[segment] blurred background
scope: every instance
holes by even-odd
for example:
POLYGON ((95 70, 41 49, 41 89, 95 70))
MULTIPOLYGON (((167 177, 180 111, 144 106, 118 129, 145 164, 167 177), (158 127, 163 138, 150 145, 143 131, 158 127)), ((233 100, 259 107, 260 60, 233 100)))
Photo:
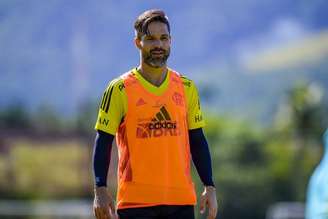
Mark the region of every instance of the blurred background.
MULTIPOLYGON (((323 154, 322 134, 328 126, 328 61, 328 3, 324 0, 243 0, 198 1, 192 0, 175 2, 163 1, 106 1, 52 0, 44 1, 0 0, 0 218, 91 218, 91 206, 93 195, 93 181, 91 165, 91 158, 95 133, 94 129, 100 98, 109 81, 139 64, 139 54, 133 43, 134 32, 133 24, 139 13, 151 8, 160 8, 166 11, 171 23, 172 47, 168 65, 194 80, 199 89, 202 107, 207 124, 205 129, 213 160, 213 172, 219 200, 219 219, 303 218, 303 213, 308 180, 323 154)), ((114 146, 109 176, 111 190, 115 195, 117 153, 114 146)), ((194 178, 199 195, 203 187, 193 168, 194 178)), ((201 218, 197 208, 196 217, 201 218)))

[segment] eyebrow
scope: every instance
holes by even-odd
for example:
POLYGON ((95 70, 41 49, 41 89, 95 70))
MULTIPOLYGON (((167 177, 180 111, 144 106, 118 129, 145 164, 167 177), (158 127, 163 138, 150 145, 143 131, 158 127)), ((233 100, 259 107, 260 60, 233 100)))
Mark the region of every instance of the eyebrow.
MULTIPOLYGON (((148 33, 148 34, 145 35, 145 37, 152 37, 156 35, 153 35, 148 33)), ((168 34, 161 34, 160 37, 166 36, 167 37, 171 36, 168 34)))

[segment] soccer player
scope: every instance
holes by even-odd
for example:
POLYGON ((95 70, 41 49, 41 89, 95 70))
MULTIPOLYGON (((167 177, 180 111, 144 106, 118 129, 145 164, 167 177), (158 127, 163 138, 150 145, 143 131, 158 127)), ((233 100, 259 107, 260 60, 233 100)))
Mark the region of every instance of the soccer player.
POLYGON ((324 134, 323 140, 324 146, 324 154, 318 166, 317 166, 310 179, 307 192, 306 211, 305 219, 328 219, 328 128, 324 134))
POLYGON ((95 195, 93 208, 96 219, 118 218, 122 219, 143 218, 152 219, 159 218, 194 219, 194 206, 196 202, 196 195, 190 172, 190 161, 191 157, 204 186, 204 190, 200 198, 200 210, 202 214, 208 208, 208 219, 215 219, 217 212, 217 203, 216 192, 212 177, 211 159, 207 142, 202 131, 204 124, 197 91, 193 81, 167 67, 167 60, 170 54, 171 37, 169 20, 162 10, 148 10, 141 14, 137 19, 134 26, 136 34, 135 43, 140 52, 140 65, 110 82, 103 95, 95 128, 97 132, 93 156, 93 165, 95 180, 95 195), (118 176, 118 183, 116 204, 107 189, 107 173, 110 161, 111 146, 115 135, 119 153, 118 176))

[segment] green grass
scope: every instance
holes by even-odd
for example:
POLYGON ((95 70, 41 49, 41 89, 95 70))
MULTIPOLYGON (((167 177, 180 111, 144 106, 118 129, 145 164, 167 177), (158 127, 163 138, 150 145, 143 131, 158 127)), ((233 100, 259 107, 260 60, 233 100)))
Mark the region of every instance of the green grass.
POLYGON ((90 151, 87 145, 78 139, 49 141, 40 141, 27 139, 10 140, 10 149, 9 157, 0 156, 0 187, 7 188, 13 192, 13 196, 17 198, 37 199, 40 198, 72 198, 84 196, 90 193, 92 185, 90 158, 91 156, 90 151), (4 174, 11 176, 6 178, 4 174))

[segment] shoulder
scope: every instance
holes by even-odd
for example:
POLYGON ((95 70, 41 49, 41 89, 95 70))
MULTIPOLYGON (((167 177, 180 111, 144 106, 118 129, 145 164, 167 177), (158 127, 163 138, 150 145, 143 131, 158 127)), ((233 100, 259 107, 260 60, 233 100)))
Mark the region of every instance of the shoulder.
POLYGON ((195 84, 194 81, 185 75, 178 72, 174 70, 170 69, 173 74, 177 75, 180 79, 186 90, 191 90, 195 88, 195 84))
POLYGON ((193 88, 195 85, 193 81, 194 80, 192 80, 186 76, 185 75, 181 75, 180 78, 184 86, 184 87, 188 89, 189 88, 193 88))
POLYGON ((126 74, 123 74, 119 76, 110 81, 107 85, 105 93, 106 92, 120 92, 124 91, 125 86, 124 85, 124 77, 122 77, 126 74))

